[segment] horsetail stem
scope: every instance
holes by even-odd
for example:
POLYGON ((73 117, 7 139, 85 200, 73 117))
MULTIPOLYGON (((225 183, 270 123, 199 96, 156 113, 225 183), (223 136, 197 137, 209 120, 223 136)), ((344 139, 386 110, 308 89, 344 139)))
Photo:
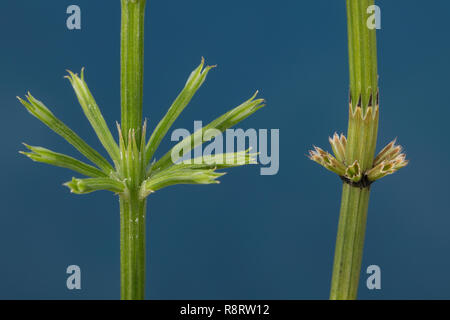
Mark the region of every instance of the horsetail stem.
MULTIPOLYGON (((43 103, 28 94, 25 99, 17 98, 29 112, 72 145, 93 164, 92 165, 45 148, 26 145, 28 152, 21 152, 32 160, 70 169, 85 176, 85 179, 75 178, 64 184, 72 193, 83 194, 101 190, 107 190, 119 195, 120 211, 120 233, 121 299, 145 299, 145 262, 146 242, 145 238, 147 197, 163 188, 178 184, 215 184, 222 174, 216 170, 256 163, 254 154, 244 151, 216 154, 212 157, 195 158, 192 163, 180 163, 170 157, 179 146, 196 146, 205 142, 202 136, 192 144, 192 136, 196 137, 206 130, 211 129, 222 132, 250 116, 264 105, 264 100, 256 99, 256 95, 210 123, 191 136, 185 138, 176 145, 159 160, 153 159, 159 145, 181 113, 187 106, 192 98, 200 88, 212 66, 206 66, 203 57, 199 66, 192 71, 183 88, 161 121, 157 125, 147 142, 146 139, 147 122, 142 123, 144 40, 144 21, 146 0, 121 0, 122 12, 121 37, 121 124, 117 123, 118 141, 116 142, 85 80, 84 68, 80 76, 70 71, 68 77, 83 111, 111 160, 112 164, 91 147, 52 113, 43 103)), ((187 155, 191 148, 183 147, 180 159, 187 155)))
POLYGON ((337 300, 356 299, 361 268, 371 183, 406 166, 408 162, 401 152, 401 148, 393 142, 383 149, 374 160, 378 128, 379 112, 379 95, 377 65, 376 30, 368 27, 367 22, 368 16, 368 8, 374 4, 374 0, 347 0, 350 88, 349 117, 347 138, 343 135, 334 134, 330 141, 335 157, 316 146, 314 151, 310 151, 310 159, 320 164, 329 170, 338 174, 343 182, 343 187, 332 277, 330 299, 337 300))

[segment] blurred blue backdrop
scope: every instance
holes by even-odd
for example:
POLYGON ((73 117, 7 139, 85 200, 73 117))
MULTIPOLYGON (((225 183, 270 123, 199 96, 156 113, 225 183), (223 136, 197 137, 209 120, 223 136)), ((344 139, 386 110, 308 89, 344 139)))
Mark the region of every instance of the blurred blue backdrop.
MULTIPOLYGON (((229 0, 149 1, 146 30, 144 113, 153 129, 182 87, 188 75, 204 55, 209 64, 219 64, 173 128, 192 128, 194 120, 210 121, 246 99, 258 88, 269 105, 238 126, 242 128, 280 128, 280 172, 274 176, 260 176, 257 166, 232 169, 219 186, 175 186, 150 196, 148 207, 148 264, 147 299, 328 299, 340 200, 341 184, 338 178, 307 159, 305 155, 312 144, 329 148, 327 139, 334 131, 345 132, 347 124, 348 70, 345 2, 332 0, 308 1, 229 0)), ((87 80, 110 126, 120 118, 119 67, 120 1, 48 1, 9 0, 0 2, 0 66, 1 146, 0 299, 119 299, 119 231, 118 200, 110 193, 100 192, 83 196, 72 195, 61 184, 72 177, 73 172, 32 162, 19 154, 22 141, 77 156, 73 148, 26 112, 15 99, 29 90, 58 116, 97 149, 101 147, 83 115, 68 81, 63 79, 66 69, 77 70, 86 67, 87 80), (66 267, 72 264, 80 265, 82 272, 82 291, 69 291, 66 287, 66 267), (80 5, 82 12, 82 31, 69 31, 66 27, 66 8, 72 4, 80 5)), ((450 1, 436 0, 429 4, 416 0, 377 1, 382 10, 382 28, 378 33, 381 108, 379 148, 395 137, 405 147, 411 165, 375 184, 372 189, 359 298, 364 299, 448 299, 450 295, 449 129, 449 99, 450 49, 448 17, 450 1), (382 290, 369 291, 365 285, 365 269, 372 264, 380 265, 382 272, 382 290)), ((173 144, 167 137, 159 150, 166 151, 173 144)))

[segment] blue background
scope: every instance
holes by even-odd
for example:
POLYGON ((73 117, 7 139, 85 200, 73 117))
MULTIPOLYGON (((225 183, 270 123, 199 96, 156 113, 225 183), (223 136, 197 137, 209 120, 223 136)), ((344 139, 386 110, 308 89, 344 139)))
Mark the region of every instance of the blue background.
MULTIPOLYGON (((153 129, 203 55, 209 64, 219 64, 173 128, 192 128, 194 120, 210 121, 246 99, 258 88, 269 105, 238 126, 242 128, 280 128, 280 172, 274 176, 260 176, 257 166, 231 169, 218 186, 175 186, 150 196, 148 207, 148 264, 147 299, 328 299, 340 200, 341 182, 304 156, 312 144, 329 148, 327 139, 334 131, 345 132, 347 124, 348 70, 345 2, 332 0, 308 1, 228 0, 160 1, 152 0, 147 9, 144 113, 153 129)), ((2 119, 0 128, 1 146, 0 298, 38 299, 119 299, 119 201, 110 193, 100 192, 83 196, 72 195, 61 184, 71 178, 73 173, 67 170, 34 163, 17 152, 25 142, 77 156, 73 148, 26 112, 14 98, 29 90, 46 104, 64 121, 97 149, 101 147, 83 115, 68 81, 63 79, 66 69, 78 71, 85 65, 87 80, 111 128, 120 117, 119 68, 120 1, 40 1, 10 0, 0 2, 0 100, 2 119), (77 3, 82 9, 82 31, 69 31, 66 27, 66 7, 77 3), (80 265, 82 272, 82 291, 69 291, 66 287, 66 267, 72 264, 80 265)), ((382 92, 379 140, 379 148, 395 137, 405 146, 410 165, 399 173, 376 183, 372 188, 359 297, 363 299, 450 299, 450 234, 448 144, 450 49, 448 18, 450 3, 446 1, 395 0, 378 2, 382 10, 382 29, 378 33, 380 87, 382 92), (365 286, 365 269, 372 264, 380 265, 382 272, 382 290, 369 291, 365 286)), ((165 153, 173 143, 166 139, 159 149, 165 153)))

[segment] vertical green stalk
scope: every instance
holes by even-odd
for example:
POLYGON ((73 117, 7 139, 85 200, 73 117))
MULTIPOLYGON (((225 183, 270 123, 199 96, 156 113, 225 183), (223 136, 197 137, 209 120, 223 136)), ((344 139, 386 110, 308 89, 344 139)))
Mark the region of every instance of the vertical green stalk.
MULTIPOLYGON (((141 135, 136 133, 141 131, 142 119, 143 81, 144 49, 144 21, 146 0, 121 0, 122 10, 121 39, 121 121, 124 145, 130 145, 141 146, 141 135)), ((121 298, 127 300, 135 300, 144 299, 145 277, 145 230, 146 200, 142 200, 139 196, 139 186, 143 179, 143 169, 142 157, 136 155, 135 157, 128 155, 127 169, 124 177, 127 181, 128 193, 120 196, 121 251, 121 298), (133 174, 137 172, 141 174, 133 174)), ((144 150, 139 150, 139 155, 143 154, 144 150)))
POLYGON ((364 173, 372 167, 376 145, 378 125, 378 84, 376 42, 376 30, 367 28, 367 20, 369 16, 367 8, 374 4, 374 0, 347 0, 348 35, 349 47, 350 85, 350 98, 348 138, 345 161, 348 166, 357 161, 363 174, 361 182, 356 184, 344 180, 339 223, 336 244, 330 299, 356 299, 359 280, 360 276, 370 190, 370 186, 364 173))
MULTIPOLYGON (((222 154, 217 154, 213 157, 198 158, 191 164, 174 162, 171 157, 177 147, 190 145, 191 149, 183 147, 181 158, 195 146, 191 145, 191 136, 182 140, 160 160, 150 163, 160 143, 172 125, 202 85, 213 66, 205 66, 204 60, 190 75, 185 85, 163 118, 158 124, 147 142, 146 135, 146 122, 142 122, 144 41, 144 21, 146 0, 121 0, 122 12, 121 39, 121 124, 117 124, 119 139, 117 144, 86 82, 83 69, 80 76, 70 71, 67 77, 70 81, 82 108, 97 136, 114 163, 114 167, 59 119, 40 101, 28 94, 25 99, 17 98, 29 112, 72 145, 83 155, 92 162, 95 166, 63 154, 41 147, 25 145, 28 151, 22 153, 34 161, 70 169, 87 177, 75 178, 64 184, 74 194, 85 194, 100 190, 107 190, 119 195, 120 207, 121 298, 127 300, 139 300, 145 298, 145 254, 146 198, 151 194, 165 187, 180 184, 192 184, 201 185, 218 183, 217 179, 224 174, 215 170, 256 163, 256 155, 247 151, 222 154)), ((265 106, 263 99, 255 99, 256 94, 249 99, 204 127, 198 132, 204 132, 208 129, 215 129, 220 132, 227 130, 265 106)), ((379 177, 384 172, 375 172, 374 176, 379 177)))
POLYGON ((120 198, 120 209, 121 213, 120 220, 120 227, 121 225, 120 236, 121 266, 121 298, 124 300, 140 300, 144 299, 145 279, 145 245, 146 241, 145 232, 146 200, 140 200, 137 192, 132 192, 129 198, 122 196, 120 198))
POLYGON ((361 98, 360 104, 365 111, 370 102, 370 97, 376 97, 378 89, 377 54, 376 37, 376 30, 367 28, 367 21, 369 17, 367 10, 369 6, 374 5, 374 0, 347 0, 348 39, 349 58, 350 92, 352 100, 352 109, 358 104, 358 99, 361 98))
MULTIPOLYGON (((145 14, 146 0, 121 0, 122 12, 121 35, 121 119, 122 129, 124 133, 128 133, 130 129, 140 130, 142 123, 143 82, 144 50, 144 18, 145 14)), ((140 138, 137 134, 137 140, 138 146, 140 138)), ((129 137, 125 134, 125 140, 129 137)))

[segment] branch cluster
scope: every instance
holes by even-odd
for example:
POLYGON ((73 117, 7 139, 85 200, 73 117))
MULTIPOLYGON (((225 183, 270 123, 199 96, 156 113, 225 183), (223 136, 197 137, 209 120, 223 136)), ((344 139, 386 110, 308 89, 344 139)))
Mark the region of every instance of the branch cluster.
MULTIPOLYGON (((118 123, 118 143, 114 138, 86 82, 83 69, 80 76, 70 71, 68 77, 84 113, 89 121, 97 136, 113 163, 111 163, 89 145, 59 119, 41 102, 28 93, 25 99, 17 98, 28 111, 71 144, 93 164, 88 164, 74 158, 40 147, 25 145, 30 151, 21 153, 36 161, 70 169, 87 177, 82 179, 74 178, 65 184, 73 193, 80 194, 101 190, 107 190, 126 196, 131 192, 138 192, 141 199, 162 188, 177 184, 209 184, 218 183, 217 179, 224 174, 215 171, 219 169, 255 163, 255 154, 249 153, 249 150, 232 153, 219 154, 203 159, 193 159, 191 163, 181 162, 174 163, 171 158, 173 148, 157 161, 152 159, 161 142, 175 121, 202 85, 213 66, 205 66, 203 57, 200 65, 191 73, 184 87, 163 118, 158 124, 147 142, 146 137, 147 122, 145 120, 142 129, 130 129, 125 133, 118 123)), ((179 142, 175 147, 183 146, 183 152, 188 152, 205 141, 195 138, 205 130, 212 129, 222 132, 243 120, 264 106, 264 99, 256 99, 256 95, 210 123, 197 132, 179 142)))

